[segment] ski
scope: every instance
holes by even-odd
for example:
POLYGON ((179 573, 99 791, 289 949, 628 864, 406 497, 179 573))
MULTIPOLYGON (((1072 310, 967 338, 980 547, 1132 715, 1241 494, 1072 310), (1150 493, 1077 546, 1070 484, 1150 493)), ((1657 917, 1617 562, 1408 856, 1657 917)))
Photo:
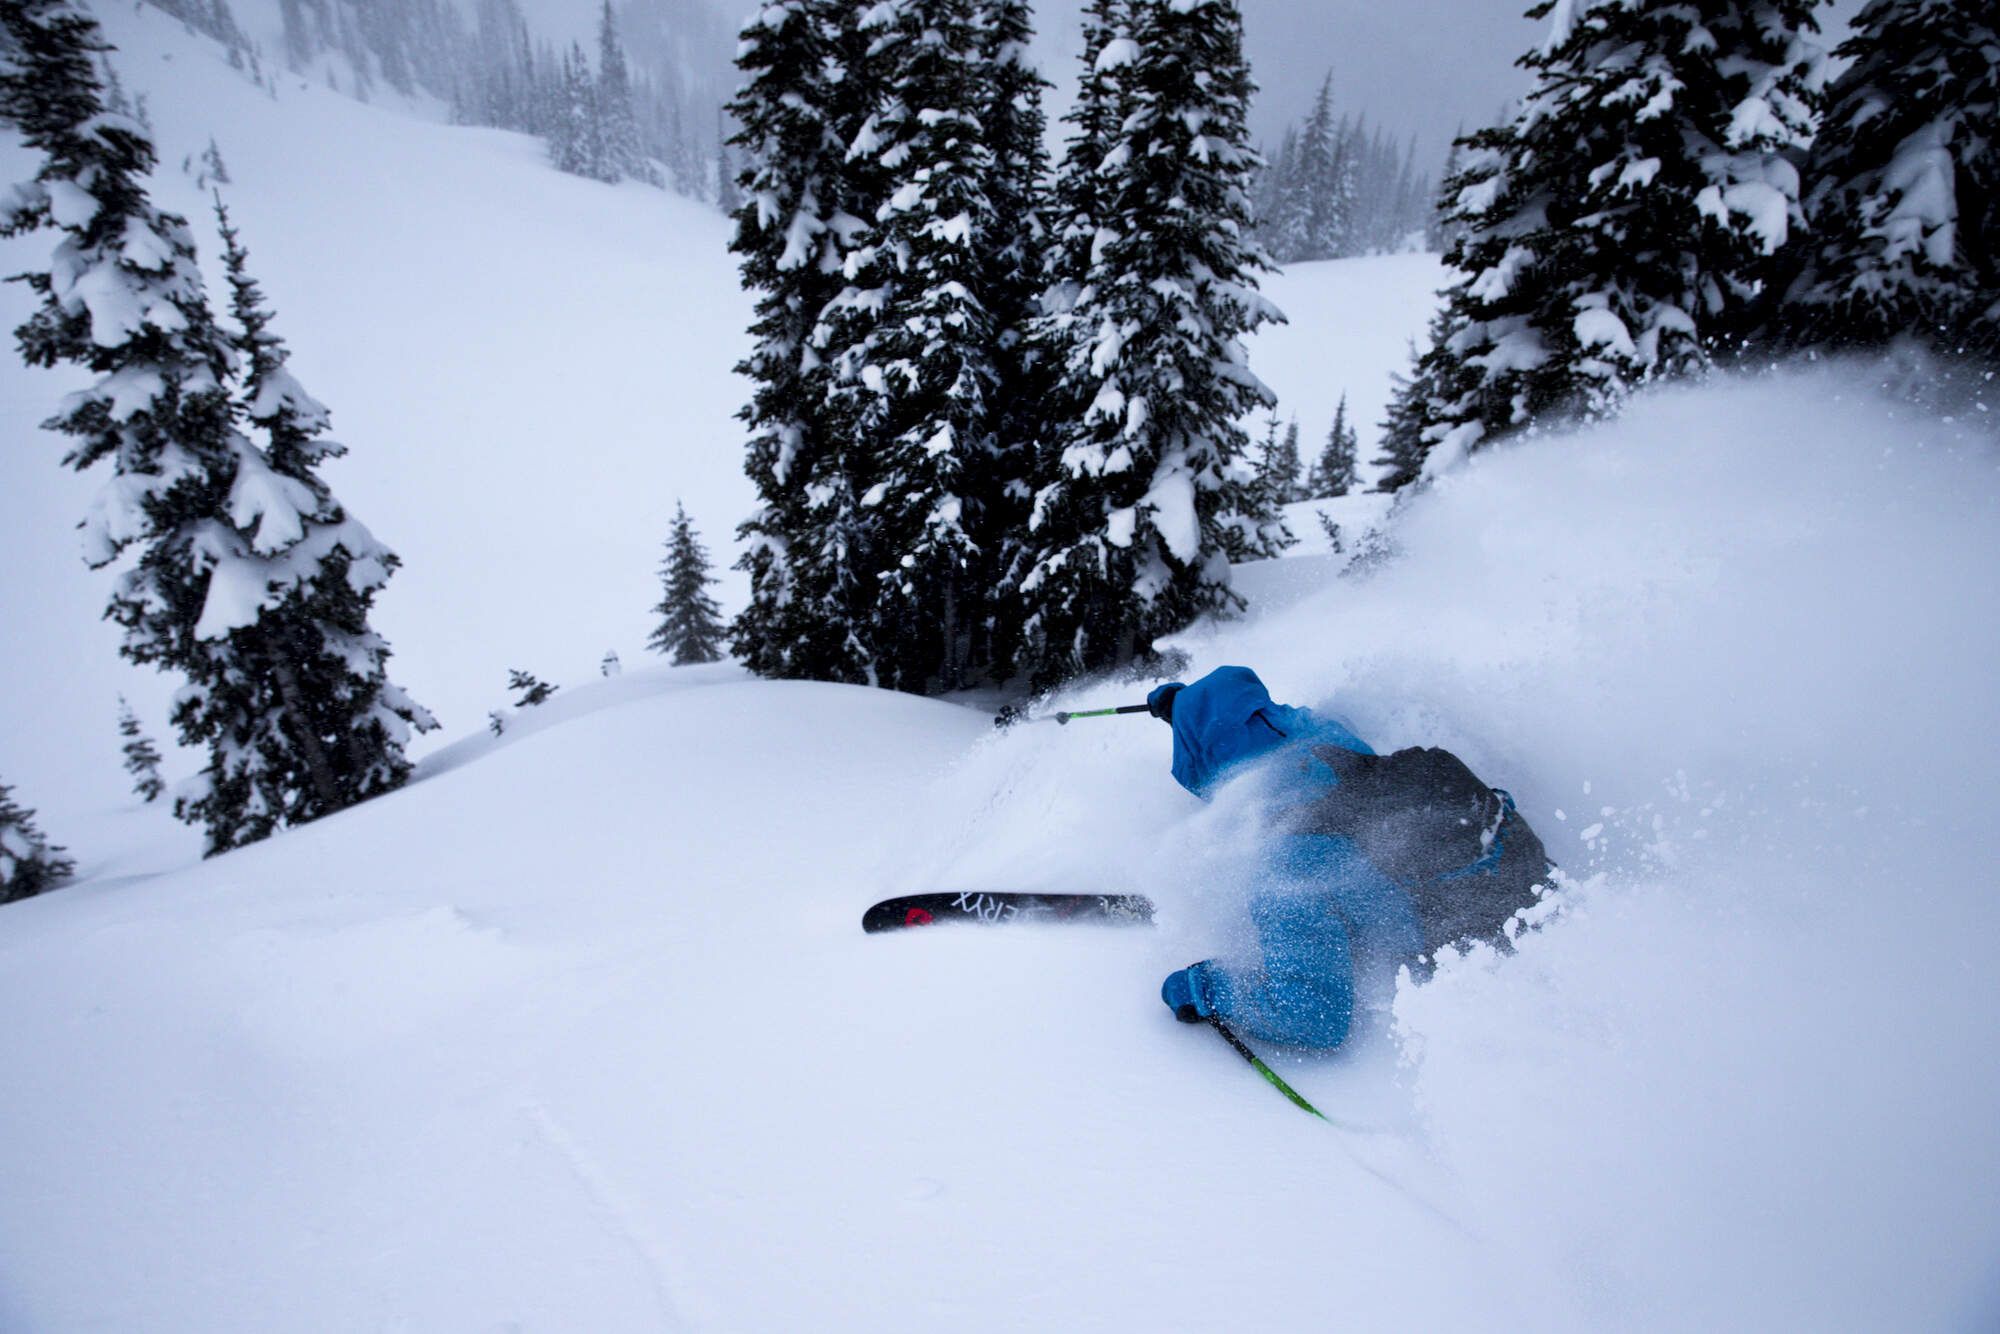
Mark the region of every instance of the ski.
POLYGON ((1094 923, 1116 925, 1150 925, 1155 905, 1142 895, 1112 895, 966 891, 903 896, 876 903, 863 914, 862 925, 865 932, 874 933, 952 922, 992 925, 1022 922, 1043 923, 1094 923))

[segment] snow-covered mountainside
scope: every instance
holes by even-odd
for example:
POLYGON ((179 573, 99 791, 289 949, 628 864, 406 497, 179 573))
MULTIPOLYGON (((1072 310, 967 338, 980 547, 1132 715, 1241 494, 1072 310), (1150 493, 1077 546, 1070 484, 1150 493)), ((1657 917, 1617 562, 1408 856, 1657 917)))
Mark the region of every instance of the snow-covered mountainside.
MULTIPOLYGON (((58 443, 28 429, 66 387, 60 376, 0 365, 0 409, 17 438, 0 471, 0 595, 6 599, 0 771, 82 863, 83 883, 0 910, 0 1328, 32 1330, 1749 1328, 1979 1329, 2000 1324, 2000 1004, 1984 959, 2000 925, 1989 851, 2000 651, 2000 481, 1990 445, 1873 399, 1837 369, 1651 395, 1616 425, 1491 451, 1401 510, 1365 569, 1314 552, 1243 570, 1254 614, 1185 636, 1192 671, 1248 662, 1284 700, 1338 711, 1378 745, 1445 744, 1512 792, 1571 877, 1551 919, 1514 956, 1455 959, 1337 1057, 1272 1059, 1337 1125, 1315 1123, 1156 999, 1164 972, 1238 943, 1248 813, 1228 796, 1205 808, 1171 784, 1165 730, 1143 717, 995 730, 971 708, 846 687, 755 682, 734 668, 639 667, 659 541, 679 494, 718 548, 743 507, 731 376, 744 318, 716 219, 677 199, 556 176, 515 136, 424 125, 308 89, 272 103, 154 13, 103 13, 174 161, 214 130, 237 180, 231 199, 301 373, 354 450, 331 480, 407 563, 378 608, 399 676, 452 730, 408 790, 207 863, 162 813, 120 800, 113 694, 123 688, 160 723, 168 684, 120 667, 68 530, 94 484, 57 470, 58 443), (890 893, 999 887, 1148 893, 1161 907, 1155 929, 861 934, 861 909, 890 893), (566 683, 496 739, 478 730, 511 665, 566 683), (632 670, 596 679, 607 646, 632 670)), ((1343 388, 1367 424, 1426 313, 1434 263, 1401 258, 1285 274, 1272 288, 1295 322, 1254 351, 1314 447, 1343 388)), ((1063 697, 1067 707, 1132 701, 1144 683, 1099 682, 1063 697)), ((193 212, 192 184, 166 171, 162 202, 193 212)))

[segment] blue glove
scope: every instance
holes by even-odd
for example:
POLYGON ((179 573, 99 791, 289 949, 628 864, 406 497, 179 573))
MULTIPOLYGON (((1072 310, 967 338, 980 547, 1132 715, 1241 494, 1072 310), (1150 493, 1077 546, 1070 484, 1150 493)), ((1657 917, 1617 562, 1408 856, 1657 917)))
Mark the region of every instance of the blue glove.
POLYGON ((1171 724, 1175 696, 1186 687, 1182 683, 1174 682, 1161 685, 1150 692, 1147 698, 1147 707, 1152 716, 1171 724))
POLYGON ((1182 1023, 1200 1023, 1216 1013, 1209 978, 1212 961, 1203 961, 1170 974, 1164 981, 1161 990, 1162 1000, 1182 1023))

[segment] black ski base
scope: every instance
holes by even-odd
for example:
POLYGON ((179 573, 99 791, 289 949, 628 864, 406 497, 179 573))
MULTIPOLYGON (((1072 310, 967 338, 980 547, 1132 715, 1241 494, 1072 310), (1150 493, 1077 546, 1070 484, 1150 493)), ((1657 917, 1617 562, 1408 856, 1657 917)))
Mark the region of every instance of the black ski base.
POLYGON ((1154 904, 1142 895, 1059 894, 969 891, 958 893, 921 894, 889 899, 874 905, 865 912, 861 923, 865 932, 874 933, 947 923, 994 925, 1013 923, 1091 923, 1113 925, 1150 925, 1153 919, 1154 904))

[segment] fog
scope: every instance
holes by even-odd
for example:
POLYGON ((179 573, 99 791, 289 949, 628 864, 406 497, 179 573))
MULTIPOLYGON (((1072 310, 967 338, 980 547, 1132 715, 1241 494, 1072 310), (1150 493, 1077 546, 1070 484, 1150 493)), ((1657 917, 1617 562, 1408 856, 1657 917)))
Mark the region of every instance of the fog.
MULTIPOLYGON (((1343 111, 1364 113, 1399 137, 1417 135, 1420 161, 1435 174, 1456 131, 1494 122, 1529 87, 1528 75, 1514 63, 1541 39, 1546 22, 1524 18, 1528 0, 1239 0, 1245 23, 1246 47, 1261 92, 1252 113, 1253 133, 1273 147, 1286 126, 1305 113, 1322 79, 1331 71, 1336 102, 1343 111)), ((1039 0, 1037 10, 1044 69, 1058 85, 1062 100, 1075 77, 1083 0, 1039 0)), ((1832 45, 1860 0, 1839 0, 1826 6, 1822 22, 1832 45)))
MULTIPOLYGON (((1247 51, 1261 92, 1253 109, 1252 133, 1273 148, 1286 126, 1305 113, 1321 81, 1331 70, 1337 104, 1342 112, 1361 112, 1399 138, 1416 135, 1421 163, 1435 175, 1455 132, 1495 121, 1528 87, 1527 75, 1514 62, 1540 40, 1546 22, 1523 17, 1529 0, 1238 0, 1244 15, 1247 51)), ((1080 22, 1087 0, 1036 0, 1037 56, 1055 88, 1050 111, 1059 116, 1069 103, 1081 44, 1080 22)), ((536 29, 562 40, 592 42, 600 0, 521 0, 536 29)), ((729 32, 756 9, 755 0, 628 0, 633 4, 659 6, 672 22, 690 23, 703 7, 729 32)), ((1831 46, 1860 0, 1835 0, 1823 9, 1831 46)))
MULTIPOLYGON (((1488 123, 1527 88, 1526 76, 1512 62, 1535 41, 1541 25, 1522 18, 1525 5, 1513 0, 1342 0, 1242 0, 1248 53, 1261 91, 1253 110, 1253 133, 1274 147, 1285 126, 1305 113, 1321 81, 1331 70, 1336 104, 1346 112, 1363 112, 1398 136, 1417 135, 1421 162, 1434 171, 1458 127, 1488 123)), ((1037 6, 1045 70, 1063 91, 1074 80, 1084 0, 1045 0, 1037 6)))

